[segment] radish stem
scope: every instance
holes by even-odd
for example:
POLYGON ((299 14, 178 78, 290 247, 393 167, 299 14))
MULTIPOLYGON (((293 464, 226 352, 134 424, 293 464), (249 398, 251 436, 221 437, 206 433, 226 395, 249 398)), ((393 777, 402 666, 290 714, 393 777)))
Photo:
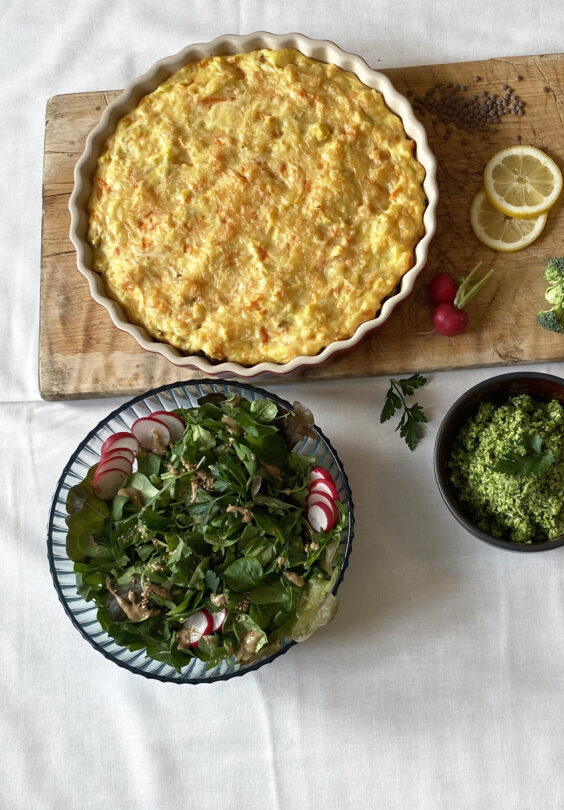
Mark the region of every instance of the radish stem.
POLYGON ((464 309, 467 304, 480 290, 493 274, 495 268, 491 268, 487 274, 482 279, 475 283, 472 287, 468 288, 469 282, 480 267, 482 263, 481 260, 470 272, 461 284, 454 301, 454 306, 460 309, 464 309))

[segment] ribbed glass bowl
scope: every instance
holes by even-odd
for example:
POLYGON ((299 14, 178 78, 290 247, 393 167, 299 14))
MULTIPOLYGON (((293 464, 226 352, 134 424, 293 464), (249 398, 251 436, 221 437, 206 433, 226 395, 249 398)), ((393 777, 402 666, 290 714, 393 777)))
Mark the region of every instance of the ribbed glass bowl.
MULTIPOLYGON (((80 443, 65 466, 58 482, 51 509, 48 526, 48 558, 55 588, 63 607, 74 625, 88 642, 107 658, 120 666, 149 678, 176 683, 197 683, 224 680, 255 670, 285 653, 295 642, 286 638, 277 652, 247 666, 223 663, 206 671, 206 664, 198 659, 191 659, 180 673, 168 665, 147 657, 146 650, 132 652, 116 643, 102 628, 97 619, 97 608, 94 603, 85 601, 77 592, 74 565, 66 553, 66 500, 69 489, 84 479, 89 468, 98 461, 103 441, 115 432, 129 431, 134 421, 157 410, 196 407, 200 397, 213 392, 237 394, 249 400, 267 397, 292 412, 292 405, 274 394, 247 384, 223 382, 203 379, 165 385, 133 399, 112 412, 93 429, 80 443)), ((337 592, 347 566, 353 537, 354 518, 352 497, 347 477, 336 451, 318 427, 314 427, 315 438, 305 438, 294 450, 315 457, 317 464, 329 470, 333 476, 341 501, 348 505, 349 521, 342 534, 343 561, 333 592, 337 592)))

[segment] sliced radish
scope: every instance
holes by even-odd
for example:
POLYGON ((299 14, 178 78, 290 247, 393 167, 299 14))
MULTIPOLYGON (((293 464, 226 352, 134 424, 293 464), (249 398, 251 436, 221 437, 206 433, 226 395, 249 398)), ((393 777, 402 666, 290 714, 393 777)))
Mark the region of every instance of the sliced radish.
POLYGON ((336 523, 338 519, 339 515, 338 510, 333 499, 321 492, 312 492, 308 497, 306 503, 308 509, 316 503, 325 503, 331 510, 336 523))
POLYGON ((224 622, 227 615, 227 611, 224 607, 222 610, 215 612, 208 611, 207 609, 203 609, 208 615, 212 623, 211 630, 210 632, 216 632, 220 630, 224 622))
POLYGON ((139 449, 139 442, 132 433, 123 432, 119 432, 106 439, 102 446, 101 453, 103 455, 118 448, 126 448, 132 451, 136 457, 139 449))
POLYGON ((174 442, 178 441, 182 436, 186 428, 186 424, 182 418, 176 414, 165 411, 156 411, 151 415, 157 418, 166 424, 170 431, 171 435, 171 441, 174 442))
POLYGON ((336 522, 331 508, 326 503, 318 502, 309 507, 308 506, 307 515, 308 521, 310 525, 315 532, 328 532, 333 528, 336 522))
POLYGON ((211 614, 205 609, 203 609, 191 615, 183 624, 183 628, 189 631, 189 635, 188 640, 189 646, 197 646, 202 637, 203 636, 211 632, 212 626, 211 614))
POLYGON ((158 454, 163 454, 171 439, 171 434, 167 425, 158 419, 151 416, 149 417, 143 417, 135 421, 132 426, 132 432, 142 447, 158 454))
POLYGON ((324 467, 316 466, 310 471, 309 475, 308 480, 310 484, 314 483, 317 480, 326 480, 334 485, 334 481, 330 473, 324 467))
POLYGON ((99 498, 104 501, 113 499, 124 482, 127 476, 123 470, 119 469, 108 468, 93 479, 92 486, 93 493, 99 498))
POLYGON ((115 457, 107 458, 102 457, 102 458, 98 465, 95 473, 93 479, 94 480, 102 474, 106 470, 110 469, 121 470, 127 475, 131 474, 132 470, 132 464, 128 458, 115 457))
POLYGON ((327 480, 318 479, 314 481, 310 488, 310 493, 317 492, 321 492, 327 495, 331 498, 335 500, 339 500, 339 495, 336 488, 335 484, 327 480))
POLYGON ((111 449, 101 455, 101 461, 105 461, 114 458, 123 458, 127 459, 132 466, 135 459, 134 452, 124 447, 119 448, 111 449))

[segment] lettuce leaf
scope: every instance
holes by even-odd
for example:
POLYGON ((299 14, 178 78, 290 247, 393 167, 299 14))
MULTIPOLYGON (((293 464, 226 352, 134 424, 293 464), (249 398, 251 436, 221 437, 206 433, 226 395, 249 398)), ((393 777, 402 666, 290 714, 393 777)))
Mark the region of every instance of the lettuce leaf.
POLYGON ((291 638, 298 642, 306 640, 319 628, 330 622, 336 614, 338 607, 338 600, 332 593, 338 574, 338 569, 335 569, 330 579, 326 579, 319 573, 311 577, 301 596, 296 609, 296 622, 293 628, 291 638))
POLYGON ((80 483, 74 486, 69 490, 66 503, 67 515, 66 521, 68 528, 66 543, 67 554, 73 562, 85 562, 89 557, 104 556, 105 552, 98 556, 98 546, 93 538, 102 535, 106 519, 110 516, 110 511, 107 503, 97 498, 92 491, 92 480, 97 464, 89 469, 85 479, 80 483))

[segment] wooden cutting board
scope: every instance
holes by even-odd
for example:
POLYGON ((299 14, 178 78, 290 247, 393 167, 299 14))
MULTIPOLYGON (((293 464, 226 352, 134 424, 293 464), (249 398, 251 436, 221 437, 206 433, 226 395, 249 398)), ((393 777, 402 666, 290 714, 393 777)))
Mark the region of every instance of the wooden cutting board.
MULTIPOLYGON (((438 82, 466 85, 465 96, 485 91, 502 94, 502 84, 513 86, 525 103, 526 115, 504 115, 494 133, 467 132, 434 120, 428 112, 421 116, 437 159, 440 197, 437 234, 431 247, 428 265, 412 296, 397 309, 385 326, 353 351, 317 369, 301 373, 301 379, 328 379, 484 366, 564 360, 564 337, 539 328, 534 314, 544 306, 543 268, 549 256, 564 255, 564 212, 562 200, 551 211, 543 234, 531 247, 515 254, 497 254, 478 243, 469 224, 469 202, 481 186, 484 164, 497 150, 516 143, 519 135, 523 142, 542 148, 564 169, 564 54, 556 54, 384 70, 399 91, 415 98, 438 82), (451 340, 430 332, 432 308, 426 297, 426 281, 440 269, 462 276, 481 260, 484 268, 495 267, 494 277, 469 306, 470 326, 467 332, 451 340)), ((47 103, 44 164, 39 376, 41 397, 50 400, 137 394, 155 386, 200 375, 141 349, 131 337, 115 328, 106 310, 91 300, 86 279, 76 270, 75 253, 68 237, 70 220, 67 206, 73 183, 73 170, 89 131, 96 125, 105 107, 120 94, 118 90, 53 96, 47 103)))

